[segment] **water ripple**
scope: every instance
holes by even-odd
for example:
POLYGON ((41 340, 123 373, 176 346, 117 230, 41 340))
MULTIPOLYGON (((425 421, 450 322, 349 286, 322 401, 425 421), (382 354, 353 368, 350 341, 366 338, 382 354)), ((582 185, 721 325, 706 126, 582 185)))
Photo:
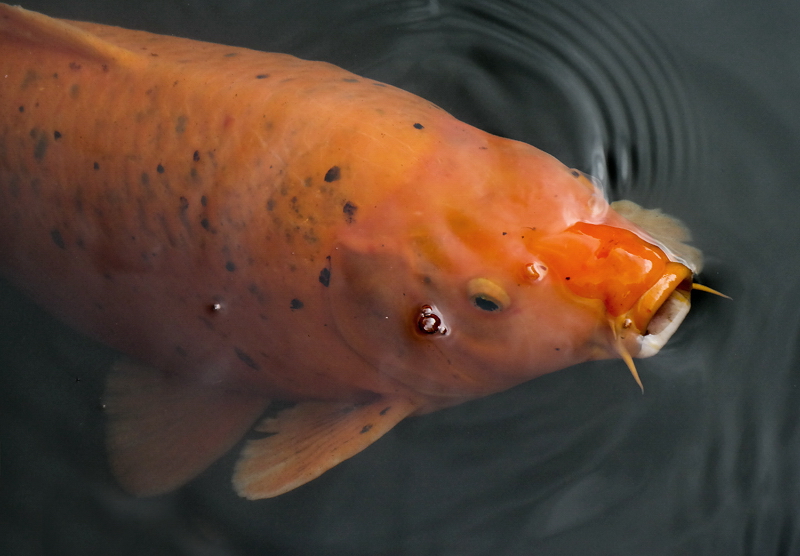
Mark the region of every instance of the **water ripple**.
POLYGON ((686 89, 672 57, 645 26, 590 3, 565 6, 549 0, 533 3, 516 0, 501 2, 431 0, 398 2, 357 2, 350 5, 349 27, 342 34, 366 37, 354 70, 395 84, 432 100, 460 118, 493 133, 529 142, 600 179, 609 189, 611 198, 661 199, 677 194, 691 179, 687 174, 700 154, 686 89), (364 43, 373 47, 364 54, 364 43))

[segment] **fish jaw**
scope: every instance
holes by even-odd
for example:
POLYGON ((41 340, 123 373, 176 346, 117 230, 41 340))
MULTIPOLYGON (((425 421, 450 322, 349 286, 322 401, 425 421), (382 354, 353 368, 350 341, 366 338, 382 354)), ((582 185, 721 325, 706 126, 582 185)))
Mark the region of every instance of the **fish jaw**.
POLYGON ((666 265, 664 275, 640 297, 630 310, 609 320, 615 337, 619 340, 626 351, 635 357, 642 358, 650 357, 658 353, 677 330, 690 310, 690 299, 692 271, 681 263, 671 262, 666 265))

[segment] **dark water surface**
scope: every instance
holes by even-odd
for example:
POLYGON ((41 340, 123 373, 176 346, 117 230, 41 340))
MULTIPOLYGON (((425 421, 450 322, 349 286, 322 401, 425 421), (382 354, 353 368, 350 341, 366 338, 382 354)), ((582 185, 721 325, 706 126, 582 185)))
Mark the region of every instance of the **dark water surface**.
POLYGON ((532 381, 510 391, 402 423, 373 446, 309 484, 276 499, 250 502, 238 498, 228 484, 236 450, 179 492, 151 499, 133 499, 118 491, 106 467, 100 397, 104 372, 116 355, 64 327, 2 283, 0 291, 0 554, 15 555, 296 555, 799 555, 800 369, 797 359, 800 293, 800 5, 787 2, 610 0, 600 2, 511 0, 369 1, 230 1, 149 2, 82 0, 70 4, 32 0, 23 6, 57 16, 89 20, 325 60, 418 93, 466 121, 491 132, 529 142, 604 180, 611 196, 661 208, 687 222, 707 259, 701 281, 733 296, 734 302, 697 294, 690 317, 659 356, 639 363, 645 394, 641 395, 621 361, 585 364, 532 381))

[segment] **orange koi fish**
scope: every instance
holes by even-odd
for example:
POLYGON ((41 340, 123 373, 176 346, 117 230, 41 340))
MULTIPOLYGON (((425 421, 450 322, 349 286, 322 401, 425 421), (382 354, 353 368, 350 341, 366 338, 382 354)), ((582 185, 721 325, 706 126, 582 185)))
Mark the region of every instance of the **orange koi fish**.
POLYGON ((64 322, 128 356, 110 372, 105 394, 110 464, 122 487, 139 496, 162 493, 191 480, 256 427, 235 468, 233 484, 240 495, 253 499, 279 495, 308 481, 372 443, 402 419, 503 390, 533 378, 588 360, 623 357, 638 380, 631 357, 652 355, 662 347, 686 315, 699 253, 686 245, 686 229, 669 217, 628 204, 613 209, 590 179, 532 146, 488 134, 457 120, 425 99, 324 63, 83 22, 66 22, 0 3, 0 273, 64 322), (293 403, 276 412, 275 399, 293 403))

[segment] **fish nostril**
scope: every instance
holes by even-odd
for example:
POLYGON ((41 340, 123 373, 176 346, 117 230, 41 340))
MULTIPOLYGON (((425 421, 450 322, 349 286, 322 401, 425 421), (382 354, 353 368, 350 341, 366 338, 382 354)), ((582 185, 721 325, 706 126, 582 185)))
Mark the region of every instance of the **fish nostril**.
POLYGON ((527 277, 533 280, 538 281, 544 278, 548 270, 547 266, 539 262, 526 264, 525 271, 527 277))
POLYGON ((440 317, 431 305, 422 305, 417 317, 417 326, 419 331, 425 334, 447 334, 447 328, 440 317))

